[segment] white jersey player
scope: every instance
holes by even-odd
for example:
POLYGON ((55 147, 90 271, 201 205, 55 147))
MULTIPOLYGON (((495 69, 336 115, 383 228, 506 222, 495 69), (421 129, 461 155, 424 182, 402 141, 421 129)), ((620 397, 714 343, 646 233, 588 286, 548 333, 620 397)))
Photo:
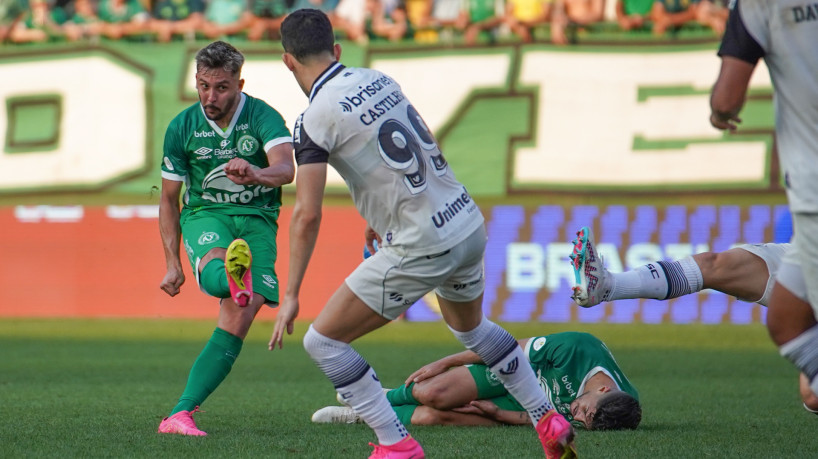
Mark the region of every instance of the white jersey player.
POLYGON ((803 0, 736 0, 731 2, 727 27, 719 52, 723 64, 711 95, 711 122, 716 128, 735 130, 751 76, 759 59, 763 58, 769 70, 775 93, 776 140, 794 226, 793 246, 784 257, 770 301, 767 322, 770 335, 784 357, 794 363, 805 376, 813 393, 818 393, 818 272, 818 103, 818 11, 814 2, 803 0))
MULTIPOLYGON (((659 261, 620 273, 612 273, 605 268, 602 257, 597 250, 592 231, 587 227, 583 227, 577 233, 571 257, 576 279, 573 298, 580 307, 592 307, 604 301, 639 298, 665 300, 698 292, 704 289, 712 289, 736 297, 741 300, 768 306, 777 274, 792 244, 784 243, 743 244, 722 252, 703 252, 674 261, 659 261)), ((807 376, 803 373, 799 377, 799 390, 805 410, 818 414, 818 397, 811 392, 807 376)))
POLYGON ((397 83, 379 71, 363 68, 349 68, 336 61, 318 77, 309 94, 310 105, 294 124, 298 137, 296 154, 299 164, 329 162, 345 180, 357 208, 366 221, 382 238, 381 248, 389 248, 408 256, 431 255, 448 249, 465 239, 483 224, 482 214, 462 184, 457 181, 445 160, 432 134, 416 110, 405 97, 397 83))
POLYGON ((462 184, 456 181, 427 126, 393 79, 375 70, 347 67, 339 63, 341 49, 334 41, 332 27, 324 12, 303 8, 288 15, 281 27, 284 61, 311 103, 293 127, 297 163, 296 198, 290 229, 290 268, 286 291, 269 346, 281 346, 285 329, 289 333, 299 309, 298 295, 319 230, 328 163, 345 179, 358 210, 367 222, 365 237, 369 251, 374 253, 373 240, 379 241, 379 251, 364 261, 334 293, 304 336, 304 348, 350 407, 375 431, 378 441, 370 458, 423 458, 424 450, 408 432, 391 407, 372 368, 348 343, 394 320, 423 295, 434 289, 444 318, 455 336, 490 368, 528 412, 548 458, 575 457, 572 426, 549 403, 516 340, 501 327, 485 318, 482 311, 483 267, 486 233, 480 211, 462 184))

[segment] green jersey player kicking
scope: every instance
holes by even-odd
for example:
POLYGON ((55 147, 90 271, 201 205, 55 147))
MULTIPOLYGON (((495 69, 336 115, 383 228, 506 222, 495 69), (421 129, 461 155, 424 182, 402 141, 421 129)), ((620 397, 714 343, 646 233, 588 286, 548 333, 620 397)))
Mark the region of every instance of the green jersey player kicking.
POLYGON ((182 241, 200 288, 206 293, 220 299, 220 310, 216 329, 191 369, 186 387, 178 403, 159 426, 159 432, 201 436, 207 435, 196 427, 191 415, 229 373, 256 314, 264 303, 275 307, 280 299, 275 269, 277 222, 281 204, 281 186, 294 179, 292 137, 279 113, 265 103, 242 92, 244 82, 240 74, 244 56, 231 45, 217 40, 196 54, 196 86, 200 102, 187 108, 171 121, 165 136, 159 223, 167 267, 160 288, 172 297, 178 294, 185 279, 179 254, 182 241), (180 210, 180 195, 183 182, 186 189, 183 200, 184 205, 180 210))
MULTIPOLYGON (((635 429, 641 421, 641 410, 636 389, 626 377, 606 345, 592 334, 576 332, 563 332, 519 340, 527 358, 551 404, 569 421, 590 430, 635 429)), ((386 392, 387 398, 403 423, 418 425, 463 425, 530 424, 527 412, 505 389, 495 374, 490 371, 474 352, 466 351, 448 356, 424 366, 407 377, 404 385, 386 392)), ((358 423, 358 417, 349 407, 331 406, 319 410, 311 417, 314 423, 358 423)))

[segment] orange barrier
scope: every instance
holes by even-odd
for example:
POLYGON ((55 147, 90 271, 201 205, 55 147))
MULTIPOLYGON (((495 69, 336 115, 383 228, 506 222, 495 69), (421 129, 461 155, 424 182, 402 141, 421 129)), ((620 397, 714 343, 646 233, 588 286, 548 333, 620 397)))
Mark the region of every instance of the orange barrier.
MULTIPOLYGON (((121 317, 216 318, 218 302, 199 290, 183 252, 186 281, 180 294, 172 298, 158 288, 165 273, 165 265, 157 219, 151 212, 155 207, 137 208, 73 207, 62 212, 41 206, 37 208, 0 208, 0 251, 2 258, 0 265, 0 317, 121 317)), ((362 259, 364 222, 354 207, 325 207, 321 232, 301 293, 300 319, 314 319, 328 298, 362 259)), ((286 206, 282 211, 278 238, 279 256, 276 266, 281 287, 287 283, 289 221, 292 209, 286 206)), ((276 312, 264 307, 258 317, 272 319, 276 312)))

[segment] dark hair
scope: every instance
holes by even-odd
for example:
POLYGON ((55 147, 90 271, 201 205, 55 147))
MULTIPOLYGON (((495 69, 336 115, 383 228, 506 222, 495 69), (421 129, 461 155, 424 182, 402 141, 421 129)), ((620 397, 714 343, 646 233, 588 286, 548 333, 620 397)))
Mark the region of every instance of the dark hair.
POLYGON ((332 26, 329 19, 324 12, 316 9, 299 9, 289 14, 281 24, 280 31, 284 51, 292 55, 299 61, 312 56, 319 55, 326 52, 333 53, 334 45, 334 36, 332 26))
POLYGON ((609 430, 636 429, 640 422, 642 412, 640 404, 634 397, 627 393, 622 391, 617 391, 606 395, 600 399, 598 406, 590 426, 590 430, 609 430))
POLYGON ((234 76, 240 73, 242 67, 244 62, 244 56, 234 46, 222 41, 217 41, 210 44, 198 51, 195 58, 197 71, 203 68, 212 69, 220 68, 234 76))

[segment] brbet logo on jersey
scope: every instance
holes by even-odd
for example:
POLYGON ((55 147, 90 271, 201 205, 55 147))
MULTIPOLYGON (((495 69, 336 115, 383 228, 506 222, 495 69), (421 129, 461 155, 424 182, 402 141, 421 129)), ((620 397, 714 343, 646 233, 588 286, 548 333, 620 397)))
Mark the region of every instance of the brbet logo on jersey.
POLYGON ((194 133, 194 137, 197 138, 202 138, 215 137, 215 134, 216 135, 214 131, 197 131, 195 132, 194 133))
POLYGON ((237 147, 240 154, 244 156, 249 156, 255 153, 258 149, 260 144, 257 139, 250 135, 245 135, 239 138, 237 147))
POLYGON ((220 147, 223 149, 229 145, 230 144, 230 140, 228 139, 223 139, 220 143, 220 147))
POLYGON ((219 240, 219 235, 214 232, 203 232, 201 236, 199 237, 198 242, 199 245, 206 245, 214 243, 219 240))

